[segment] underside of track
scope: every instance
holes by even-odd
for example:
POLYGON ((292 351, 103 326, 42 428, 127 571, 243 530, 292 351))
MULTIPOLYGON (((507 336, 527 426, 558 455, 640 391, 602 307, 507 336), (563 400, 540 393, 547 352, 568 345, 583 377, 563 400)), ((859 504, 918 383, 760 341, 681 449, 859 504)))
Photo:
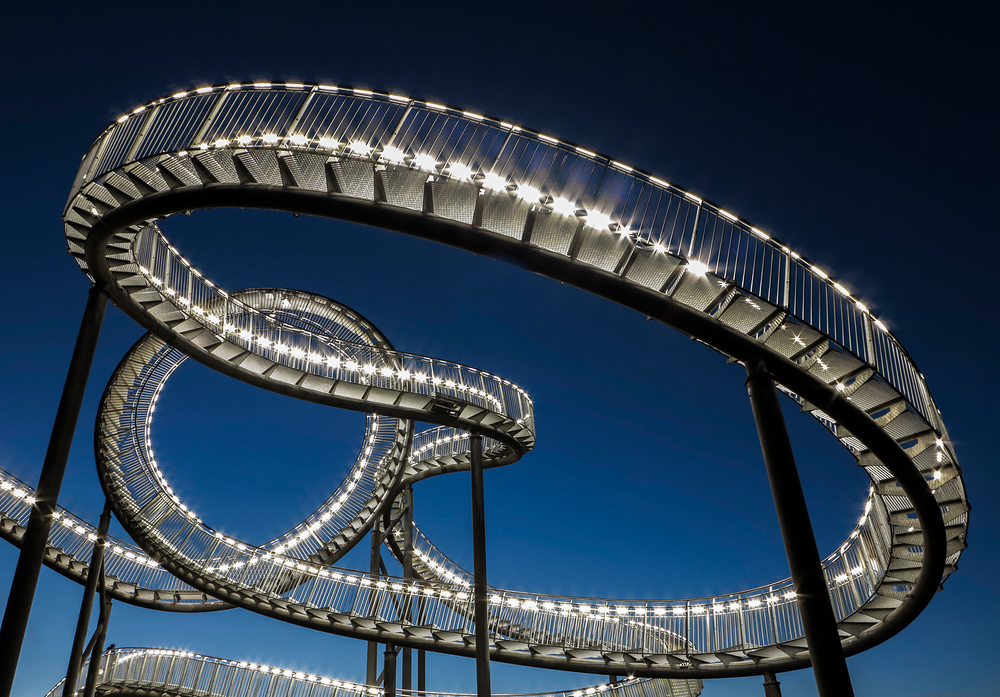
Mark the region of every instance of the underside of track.
MULTIPOLYGON (((414 578, 377 577, 332 566, 366 534, 384 527, 391 552, 401 557, 405 539, 399 496, 406 486, 429 476, 470 469, 469 432, 485 436, 485 466, 513 464, 533 448, 535 428, 530 398, 510 381, 474 368, 397 351, 370 321, 339 302, 306 292, 274 288, 228 291, 217 286, 174 247, 164 234, 176 214, 211 208, 262 208, 347 220, 413 235, 498 259, 591 292, 675 328, 741 364, 762 360, 782 391, 823 424, 871 477, 863 518, 823 565, 845 656, 860 652, 896 634, 918 615, 954 568, 965 545, 968 503, 955 453, 926 383, 905 350, 865 305, 828 274, 769 235, 697 196, 609 158, 502 121, 440 105, 350 88, 292 85, 222 85, 174 95, 140 107, 107 129, 89 149, 63 214, 68 249, 89 278, 149 332, 121 362, 103 396, 97 426, 97 460, 101 482, 119 520, 140 547, 111 541, 108 589, 116 598, 150 607, 192 611, 241 607, 281 620, 359 639, 466 656, 476 655, 472 577, 414 531, 414 578), (198 518, 173 492, 153 456, 150 426, 159 390, 188 356, 238 380, 291 397, 368 414, 363 447, 346 481, 315 513, 287 533, 260 547, 226 537, 198 518), (415 435, 412 422, 438 424, 415 435)), ((694 694, 700 678, 760 674, 806 667, 810 661, 791 579, 756 589, 734 590, 706 598, 644 601, 546 596, 495 589, 489 591, 490 660, 580 672, 674 680, 629 682, 621 694, 694 694)), ((84 577, 95 533, 90 526, 60 510, 45 562, 74 579, 84 577)), ((4 482, 2 534, 17 544, 31 503, 31 490, 12 479, 4 482)), ((138 665, 157 653, 134 653, 123 665, 138 665)), ((107 695, 133 688, 106 683, 107 695)))

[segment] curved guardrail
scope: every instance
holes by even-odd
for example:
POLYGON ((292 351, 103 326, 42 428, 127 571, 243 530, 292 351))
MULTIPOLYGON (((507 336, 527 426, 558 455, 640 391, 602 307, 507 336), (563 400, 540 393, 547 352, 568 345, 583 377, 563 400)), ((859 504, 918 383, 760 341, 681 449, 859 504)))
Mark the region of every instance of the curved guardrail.
MULTIPOLYGON (((106 590, 115 599, 141 606, 168 608, 173 611, 188 611, 195 612, 222 609, 232 607, 188 585, 164 569, 135 544, 108 536, 105 550, 106 590)), ((80 583, 85 583, 97 534, 97 528, 58 505, 53 515, 54 522, 43 561, 47 565, 63 575, 80 583)), ((0 469, 0 537, 19 547, 26 529, 35 493, 32 488, 0 469)))
MULTIPOLYGON (((382 418, 416 418, 456 430, 474 426, 496 442, 495 456, 511 460, 531 448, 535 434, 526 397, 508 384, 455 368, 432 389, 411 380, 421 359, 370 348, 366 363, 312 351, 313 330, 293 324, 282 328, 294 341, 276 340, 262 311, 212 284, 162 236, 156 221, 194 208, 242 206, 289 210, 368 223, 494 256, 604 296, 682 330, 739 362, 763 355, 781 387, 845 446, 872 478, 864 515, 849 539, 824 562, 845 651, 849 655, 890 637, 913 619, 955 566, 965 544, 968 504, 952 445, 921 373, 881 320, 841 283, 770 235, 698 196, 620 162, 516 125, 442 105, 363 90, 317 85, 231 84, 180 93, 141 106, 104 131, 84 158, 63 216, 69 250, 86 274, 109 290, 118 305, 163 341, 210 366, 259 386, 318 402, 368 411, 382 418)), ((495 660, 591 672, 684 677, 754 674, 808 664, 791 586, 784 580, 769 587, 703 599, 649 602, 553 598, 495 591, 490 602, 495 660)), ((217 563, 180 573, 193 587, 265 614, 343 634, 469 655, 470 600, 460 581, 462 573, 425 540, 419 562, 432 581, 370 580, 354 574, 255 549, 269 585, 237 580, 217 563), (418 595, 432 618, 418 622, 403 612, 418 595)), ((402 481, 464 466, 454 440, 417 443, 415 457, 444 446, 450 463, 424 465, 424 471, 398 464, 385 493, 402 481)), ((160 555, 154 535, 139 506, 127 525, 160 555)), ((216 547, 237 559, 241 550, 216 537, 216 547)), ((407 451, 398 430, 392 460, 407 451)), ((163 557, 175 572, 185 564, 163 557)))
MULTIPOLYGON (((102 695, 194 695, 208 697, 269 697, 273 695, 308 695, 312 697, 356 697, 360 695, 380 696, 386 694, 382 688, 250 662, 210 657, 179 650, 148 648, 119 648, 104 652, 95 693, 102 695)), ((600 695, 607 697, 696 697, 700 690, 691 690, 687 681, 663 681, 633 678, 578 690, 522 695, 500 695, 496 697, 589 697, 600 695)), ((415 697, 468 697, 453 693, 405 691, 399 689, 399 694, 415 697)), ((45 695, 51 697, 62 694, 62 680, 45 695)), ((77 691, 84 687, 82 679, 77 691)))

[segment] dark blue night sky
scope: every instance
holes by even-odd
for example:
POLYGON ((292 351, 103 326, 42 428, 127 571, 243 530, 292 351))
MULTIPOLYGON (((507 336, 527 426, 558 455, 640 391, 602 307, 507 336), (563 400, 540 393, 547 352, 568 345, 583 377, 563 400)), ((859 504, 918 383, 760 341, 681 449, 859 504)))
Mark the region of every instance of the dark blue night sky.
MULTIPOLYGON (((992 278, 997 254, 997 66, 990 17, 928 4, 897 11, 860 5, 769 12, 749 3, 708 7, 564 3, 364 5, 164 4, 111 4, 8 9, 3 134, 3 296, 9 301, 0 371, 0 468, 33 485, 37 479, 89 283, 65 251, 60 216, 81 156, 106 124, 142 102, 183 89, 235 80, 293 80, 363 86, 458 105, 572 141, 676 182, 769 231, 832 272, 884 319, 923 371, 951 433, 973 505, 968 550, 944 590, 903 634, 848 661, 858 696, 985 696, 999 693, 994 664, 1000 613, 995 425, 1000 387, 992 278)), ((335 298, 370 318, 400 350, 469 364, 521 384, 536 402, 537 448, 514 466, 486 472, 489 581, 502 588, 614 598, 675 598, 733 591, 784 579, 787 567, 740 368, 687 337, 621 307, 502 263, 382 230, 280 213, 214 210, 164 222, 164 234, 222 288, 288 286, 335 298)), ((361 442, 363 417, 264 393, 188 362, 163 391, 153 436, 159 462, 182 498, 211 526, 250 542, 266 542, 316 509, 347 471, 361 442)), ((233 610, 193 617, 115 605, 107 642, 122 646, 164 646, 363 682, 365 644, 233 610)), ((868 478, 822 427, 789 404, 786 412, 822 556, 848 536, 863 509, 868 478)), ((43 568, 15 688, 18 697, 43 695, 64 673, 83 587, 43 568)), ((144 332, 110 306, 59 503, 95 523, 103 503, 92 452, 94 416, 101 390, 121 356, 144 332)), ((416 487, 416 522, 451 558, 472 568, 468 475, 431 478, 416 487)), ((493 664, 495 692, 532 692, 594 684, 592 677, 493 664)), ((446 692, 475 690, 473 661, 430 655, 427 687, 446 692)), ((705 696, 762 694, 759 677, 706 682, 705 696)), ((0 543, 0 598, 6 599, 18 551, 0 543)), ((810 671, 780 676, 786 695, 816 693, 810 671)), ((363 543, 342 565, 367 568, 363 543)))

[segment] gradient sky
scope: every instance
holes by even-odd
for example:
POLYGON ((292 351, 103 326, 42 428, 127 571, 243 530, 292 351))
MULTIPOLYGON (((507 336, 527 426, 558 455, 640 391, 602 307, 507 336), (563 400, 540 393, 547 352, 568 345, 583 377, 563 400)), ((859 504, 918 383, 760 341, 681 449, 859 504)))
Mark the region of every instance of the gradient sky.
MULTIPOLYGON (((2 289, 12 314, 0 329, 0 467, 32 485, 36 482, 89 284, 67 254, 59 218, 80 158, 105 125, 140 103, 175 91, 229 80, 322 81, 409 94, 498 116, 634 164, 711 200, 775 235, 841 279, 884 319, 924 372, 953 438, 972 503, 969 549, 943 591, 903 634, 848 661, 858 696, 995 696, 1000 561, 994 395, 1000 393, 991 279, 997 253, 997 66, 988 17, 914 8, 899 12, 858 5, 769 14, 750 4, 707 8, 564 4, 262 5, 171 4, 162 10, 106 2, 64 9, 19 6, 0 52, 7 66, 0 182, 5 214, 2 289)), ((740 368, 670 329, 583 292, 481 257, 381 230, 278 213, 214 211, 164 223, 163 231, 186 256, 224 289, 279 285, 330 296, 368 316, 400 350, 467 363, 524 386, 535 402, 539 444, 521 463, 486 473, 489 583, 502 588, 614 598, 665 598, 719 594, 783 579, 787 569, 740 368)), ((158 460, 182 498, 211 526, 250 542, 262 542, 293 526, 322 502, 348 469, 361 440, 362 416, 301 403, 247 387, 192 363, 184 365, 163 391, 153 435, 158 460)), ((363 682, 365 644, 235 610, 190 617, 117 604, 107 640, 121 646, 163 646, 363 682)), ((822 556, 846 538, 863 509, 867 479, 833 438, 789 404, 787 415, 822 556)), ((83 587, 43 568, 15 688, 17 697, 41 696, 64 674, 83 587)), ((103 506, 91 446, 96 403, 115 364, 143 332, 117 309, 109 307, 59 503, 94 522, 103 506)), ((432 479, 416 487, 417 522, 445 552, 471 569, 468 474, 432 479)), ((591 677, 493 664, 495 692, 529 692, 594 684, 591 677)), ((428 688, 444 691, 474 690, 473 661, 429 655, 428 688)), ((705 696, 761 695, 760 677, 706 682, 705 696)), ((6 598, 18 551, 0 543, 0 603, 6 598)), ((816 693, 810 671, 780 676, 786 695, 816 693)), ((366 568, 363 548, 342 565, 366 568)))

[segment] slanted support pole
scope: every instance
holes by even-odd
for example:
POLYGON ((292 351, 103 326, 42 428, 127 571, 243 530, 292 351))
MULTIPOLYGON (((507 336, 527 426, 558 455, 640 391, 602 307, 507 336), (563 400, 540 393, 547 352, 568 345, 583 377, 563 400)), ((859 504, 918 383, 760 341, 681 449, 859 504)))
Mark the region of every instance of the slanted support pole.
POLYGON ((746 382, 780 528, 790 569, 818 691, 820 697, 854 697, 853 689, 839 636, 827 586, 799 477, 773 377, 767 370, 763 358, 754 358, 746 361, 747 375, 746 382))
POLYGON ((73 697, 76 692, 76 688, 85 651, 85 646, 93 604, 104 556, 104 551, 110 520, 110 503, 106 500, 104 508, 99 520, 97 534, 88 569, 88 574, 76 631, 72 648, 63 691, 63 697, 73 697))
POLYGON ((93 641, 93 647, 90 657, 90 663, 83 697, 94 697, 98 680, 100 676, 100 666, 113 602, 106 592, 105 564, 102 556, 100 567, 99 585, 101 606, 98 625, 93 641))
POLYGON ((472 516, 472 526, 474 569, 474 608, 477 678, 477 697, 491 697, 491 687, 489 655, 488 597, 486 557, 485 510, 483 481, 482 438, 481 433, 470 433, 471 468, 472 516))
POLYGON ((763 684, 765 697, 781 697, 780 683, 777 681, 774 673, 769 671, 764 671, 764 682, 763 684))
POLYGON ((10 697, 39 574, 68 457, 107 304, 108 294, 103 287, 93 286, 90 291, 54 423, 36 491, 36 501, 31 511, 11 585, 0 631, 0 697, 10 697))

